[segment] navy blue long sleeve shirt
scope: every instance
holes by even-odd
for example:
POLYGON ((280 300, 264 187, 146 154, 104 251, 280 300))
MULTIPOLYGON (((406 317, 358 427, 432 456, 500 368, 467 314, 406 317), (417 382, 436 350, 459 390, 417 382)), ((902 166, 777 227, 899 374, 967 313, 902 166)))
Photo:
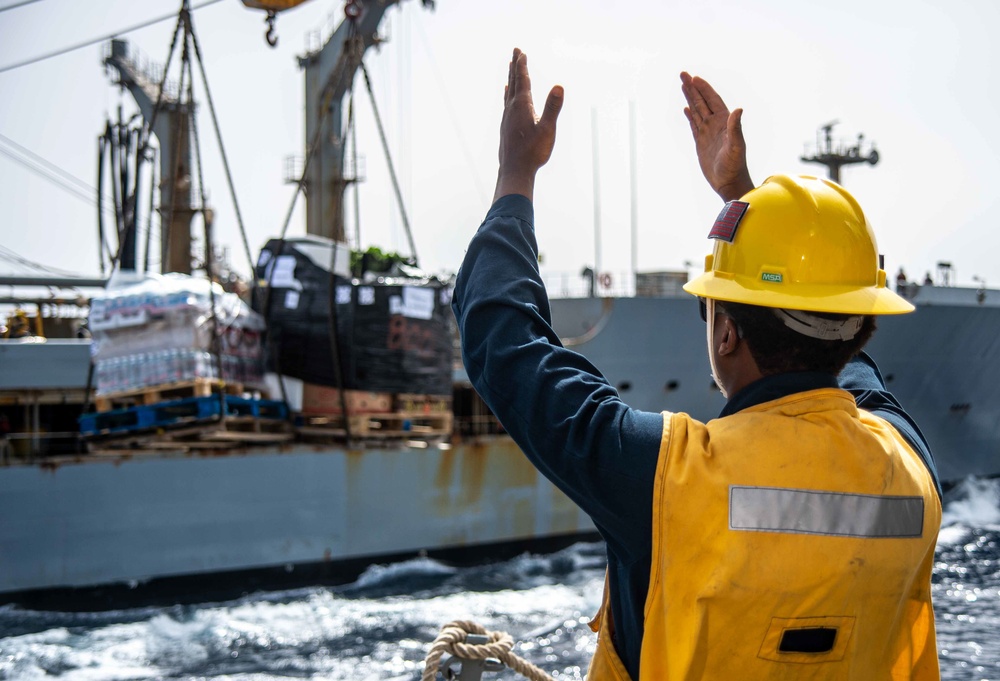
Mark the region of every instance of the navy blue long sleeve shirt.
MULTIPOLYGON (((532 204, 525 196, 509 195, 496 201, 471 242, 457 279, 453 305, 460 329, 464 365, 473 385, 532 463, 590 516, 607 544, 610 601, 615 628, 615 647, 633 680, 638 678, 644 611, 651 567, 653 483, 663 429, 663 415, 629 408, 595 366, 581 355, 563 347, 552 328, 548 298, 538 268, 532 204)), ((916 425, 887 390, 875 363, 864 353, 850 363, 838 378, 824 373, 803 372, 766 377, 741 390, 728 401, 720 416, 797 392, 838 385, 853 394, 858 406, 889 420, 921 456, 937 482, 938 477, 929 448, 916 425)))

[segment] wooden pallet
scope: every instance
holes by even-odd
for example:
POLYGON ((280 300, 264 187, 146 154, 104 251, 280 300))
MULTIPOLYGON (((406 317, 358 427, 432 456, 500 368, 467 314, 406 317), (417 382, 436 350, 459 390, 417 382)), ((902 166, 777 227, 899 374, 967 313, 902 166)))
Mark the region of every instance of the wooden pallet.
POLYGON ((120 454, 122 450, 155 452, 160 451, 184 451, 214 449, 225 449, 254 444, 282 443, 291 441, 294 436, 292 428, 286 421, 251 417, 229 417, 224 420, 212 423, 186 424, 173 429, 150 433, 112 436, 88 443, 92 454, 120 454))
POLYGON ((86 412, 78 419, 82 436, 88 438, 124 437, 175 430, 184 427, 192 427, 217 423, 225 416, 226 420, 248 417, 265 421, 285 421, 289 414, 284 402, 230 395, 210 395, 202 397, 186 397, 145 405, 138 405, 107 411, 86 412))
POLYGON ((407 413, 443 413, 452 411, 452 396, 399 393, 393 396, 394 412, 407 413))
POLYGON ((141 405, 149 405, 189 397, 205 397, 221 392, 230 395, 240 395, 244 393, 243 383, 228 382, 216 379, 201 378, 188 381, 150 386, 135 390, 96 396, 94 400, 95 411, 101 412, 141 405))
POLYGON ((393 413, 348 415, 346 423, 342 416, 334 415, 322 416, 302 415, 296 431, 301 438, 310 440, 321 439, 341 439, 347 436, 347 425, 353 438, 368 439, 410 439, 433 438, 449 436, 452 430, 453 415, 451 412, 441 413, 393 412, 393 413))

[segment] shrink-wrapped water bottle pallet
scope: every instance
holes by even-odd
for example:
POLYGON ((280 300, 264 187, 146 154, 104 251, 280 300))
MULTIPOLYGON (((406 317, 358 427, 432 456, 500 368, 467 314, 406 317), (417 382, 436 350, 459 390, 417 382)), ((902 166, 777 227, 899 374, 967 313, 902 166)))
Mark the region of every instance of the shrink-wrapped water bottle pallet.
POLYGON ((246 391, 243 383, 224 381, 218 379, 200 378, 187 381, 154 385, 127 391, 98 395, 94 399, 95 411, 102 412, 111 411, 135 406, 154 405, 172 400, 191 397, 208 397, 216 393, 223 392, 228 395, 239 396, 246 391))
POLYGON ((200 428, 206 432, 210 430, 219 431, 217 427, 221 424, 226 426, 226 432, 243 432, 249 435, 261 432, 263 428, 272 433, 285 428, 288 412, 285 402, 273 400, 249 398, 231 395, 211 395, 202 397, 191 397, 85 414, 79 418, 81 435, 85 438, 111 438, 136 434, 152 434, 160 438, 176 437, 176 432, 181 428, 200 428))

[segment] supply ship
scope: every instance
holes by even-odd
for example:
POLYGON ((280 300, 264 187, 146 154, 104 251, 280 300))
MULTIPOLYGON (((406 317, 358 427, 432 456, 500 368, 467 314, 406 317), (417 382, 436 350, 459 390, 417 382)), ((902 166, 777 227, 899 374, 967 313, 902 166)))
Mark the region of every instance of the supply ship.
MULTIPOLYGON (((458 563, 558 547, 597 535, 591 521, 528 463, 470 386, 454 347, 448 282, 424 275, 410 263, 353 265, 344 238, 344 192, 358 177, 347 153, 342 105, 386 10, 396 3, 350 1, 343 21, 323 47, 301 58, 306 93, 305 162, 295 181, 307 190, 307 237, 271 239, 257 258, 249 304, 225 288, 211 252, 211 210, 190 189, 198 154, 193 99, 164 91, 163 82, 142 69, 129 43, 113 40, 104 62, 136 100, 144 125, 135 135, 117 127, 106 139, 133 140, 113 165, 144 147, 143 134, 158 138, 163 271, 166 276, 138 275, 133 202, 121 172, 115 209, 119 259, 112 281, 7 276, 5 285, 89 289, 89 338, 76 338, 80 319, 53 319, 74 301, 49 297, 5 299, 31 311, 11 321, 21 337, 0 340, 0 403, 3 431, 0 472, 0 601, 50 608, 109 608, 144 602, 229 598, 254 590, 350 580, 368 565, 425 554, 458 563), (189 276, 191 224, 199 214, 206 229, 202 279, 189 276)), ((1000 375, 992 329, 1000 328, 1000 291, 921 285, 908 291, 917 313, 883 321, 871 348, 893 392, 925 430, 945 480, 1000 474, 1000 375)), ((696 302, 679 291, 679 277, 646 273, 634 296, 553 299, 553 323, 566 344, 588 356, 632 406, 653 411, 682 410, 708 421, 724 403, 711 381, 696 302)), ((186 4, 177 23, 193 53, 198 49, 186 4)), ((269 2, 243 2, 267 10, 269 2)))

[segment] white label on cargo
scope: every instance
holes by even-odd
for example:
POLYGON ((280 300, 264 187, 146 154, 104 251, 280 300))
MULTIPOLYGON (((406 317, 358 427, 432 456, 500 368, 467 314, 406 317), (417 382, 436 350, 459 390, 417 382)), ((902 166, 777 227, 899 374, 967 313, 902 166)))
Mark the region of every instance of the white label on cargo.
POLYGON ((351 301, 351 286, 338 286, 336 289, 336 295, 335 299, 337 304, 349 304, 351 301))
POLYGON ((375 302, 375 291, 373 287, 358 287, 358 305, 373 305, 375 302))
POLYGON ((287 288, 299 291, 303 289, 302 285, 294 276, 295 272, 296 262, 294 256, 280 256, 274 261, 273 272, 269 274, 270 285, 275 288, 287 288))
POLYGON ((300 295, 298 291, 292 290, 287 290, 286 293, 285 300, 284 304, 286 309, 297 309, 300 299, 300 295))
POLYGON ((402 297, 398 296, 390 296, 389 301, 389 315, 398 315, 403 313, 403 308, 402 297))
POLYGON ((427 288, 410 287, 408 286, 403 288, 403 305, 402 314, 408 317, 427 320, 431 319, 433 315, 434 305, 434 290, 427 288))

